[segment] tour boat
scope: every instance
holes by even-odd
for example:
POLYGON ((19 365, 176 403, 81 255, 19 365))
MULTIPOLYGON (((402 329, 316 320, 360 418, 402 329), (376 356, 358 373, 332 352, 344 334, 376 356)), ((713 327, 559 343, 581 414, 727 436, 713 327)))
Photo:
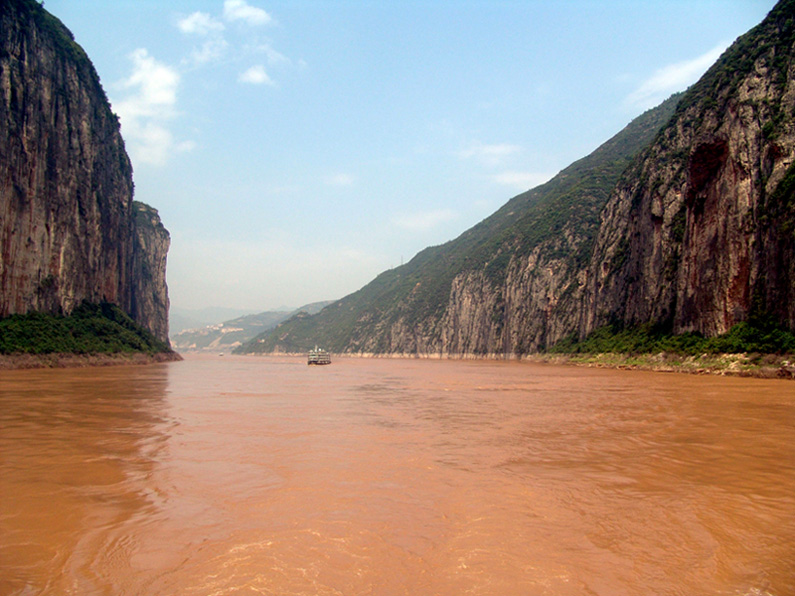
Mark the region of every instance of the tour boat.
POLYGON ((316 347, 308 352, 308 365, 323 365, 331 363, 330 354, 325 350, 316 347))

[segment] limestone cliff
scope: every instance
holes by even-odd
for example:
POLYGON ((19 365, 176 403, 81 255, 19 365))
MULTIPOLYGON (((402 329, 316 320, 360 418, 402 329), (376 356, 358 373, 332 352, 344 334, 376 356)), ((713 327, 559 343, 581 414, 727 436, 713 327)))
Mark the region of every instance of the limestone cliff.
POLYGON ((141 202, 133 201, 134 216, 133 253, 130 292, 130 314, 134 320, 141 322, 159 339, 166 341, 168 337, 168 323, 169 301, 165 278, 167 255, 170 244, 170 236, 160 219, 157 210, 141 202))
POLYGON ((306 349, 318 341, 331 350, 348 352, 464 354, 519 353, 534 351, 578 330, 585 271, 599 223, 599 214, 619 178, 636 154, 647 145, 673 114, 678 98, 674 96, 657 108, 640 116, 591 154, 566 168, 549 182, 511 199, 496 213, 448 244, 424 250, 404 266, 385 272, 361 290, 336 302, 314 316, 298 318, 281 326, 268 338, 257 337, 247 350, 257 351, 306 349))
POLYGON ((674 118, 628 172, 606 206, 590 267, 582 335, 612 320, 632 324, 651 322, 671 328, 674 332, 697 331, 711 337, 725 332, 754 313, 771 317, 795 330, 795 251, 793 185, 795 154, 795 2, 780 2, 763 23, 737 41, 683 98, 674 118))
POLYGON ((84 300, 114 302, 161 339, 167 340, 167 296, 165 282, 165 256, 168 246, 168 235, 153 215, 134 215, 132 170, 120 132, 118 119, 112 112, 91 61, 62 24, 33 0, 4 0, 0 5, 0 200, 0 316, 37 310, 68 313, 84 300))

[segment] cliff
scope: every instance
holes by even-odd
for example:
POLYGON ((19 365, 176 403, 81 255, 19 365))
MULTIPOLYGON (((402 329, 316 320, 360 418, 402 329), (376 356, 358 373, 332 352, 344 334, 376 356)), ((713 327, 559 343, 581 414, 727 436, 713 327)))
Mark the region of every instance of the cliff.
POLYGON ((471 355, 486 354, 522 354, 546 349, 564 339, 581 338, 607 323, 623 326, 650 325, 676 333, 695 331, 710 337, 727 332, 734 324, 756 319, 795 330, 795 95, 792 58, 795 51, 795 0, 782 0, 759 26, 737 40, 693 88, 643 115, 592 154, 567 168, 550 182, 513 199, 496 213, 448 244, 424 250, 405 266, 383 273, 367 286, 312 316, 297 317, 247 345, 241 351, 305 350, 316 343, 337 352, 471 355))
POLYGON ((170 244, 170 235, 162 223, 157 210, 141 202, 133 201, 133 254, 131 274, 129 313, 134 320, 139 322, 160 340, 167 341, 168 329, 169 298, 165 277, 168 251, 170 244))
POLYGON ((113 114, 93 66, 68 29, 33 0, 4 0, 0 8, 0 136, 0 316, 35 311, 70 313, 82 301, 115 303, 160 339, 167 341, 167 292, 165 282, 165 260, 169 237, 153 209, 133 205, 132 167, 125 150, 117 117, 113 114))
POLYGON ((631 325, 652 321, 677 333, 695 331, 710 336, 726 333, 731 327, 754 316, 770 317, 789 329, 795 329, 795 186, 795 88, 793 84, 795 45, 795 1, 780 2, 763 23, 736 41, 682 100, 673 119, 627 173, 604 210, 589 273, 586 305, 581 336, 612 320, 631 325))

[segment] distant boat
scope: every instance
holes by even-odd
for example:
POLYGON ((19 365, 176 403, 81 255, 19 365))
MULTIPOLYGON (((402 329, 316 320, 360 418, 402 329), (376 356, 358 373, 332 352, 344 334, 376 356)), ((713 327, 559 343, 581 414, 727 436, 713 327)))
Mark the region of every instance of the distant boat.
POLYGON ((308 352, 308 365, 325 365, 331 363, 330 354, 325 350, 316 347, 308 352))

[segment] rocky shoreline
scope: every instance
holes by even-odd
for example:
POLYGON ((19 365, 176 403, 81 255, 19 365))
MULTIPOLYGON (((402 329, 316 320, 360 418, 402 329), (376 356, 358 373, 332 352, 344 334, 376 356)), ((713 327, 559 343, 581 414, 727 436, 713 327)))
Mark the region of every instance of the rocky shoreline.
POLYGON ((795 380, 795 359, 791 356, 748 354, 704 354, 700 356, 686 356, 668 353, 634 355, 610 353, 600 354, 540 354, 524 356, 524 360, 534 362, 632 370, 643 370, 657 372, 668 372, 761 378, 774 378, 795 380))
POLYGON ((75 368, 128 365, 145 365, 166 362, 181 361, 182 357, 177 352, 161 352, 156 354, 134 353, 85 354, 54 353, 50 354, 20 354, 0 355, 0 370, 34 369, 45 368, 75 368))

